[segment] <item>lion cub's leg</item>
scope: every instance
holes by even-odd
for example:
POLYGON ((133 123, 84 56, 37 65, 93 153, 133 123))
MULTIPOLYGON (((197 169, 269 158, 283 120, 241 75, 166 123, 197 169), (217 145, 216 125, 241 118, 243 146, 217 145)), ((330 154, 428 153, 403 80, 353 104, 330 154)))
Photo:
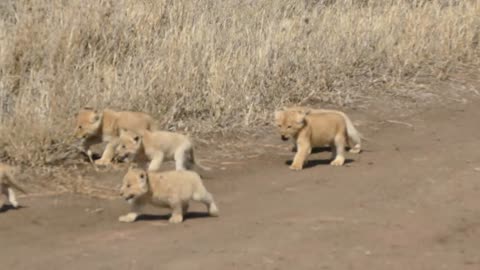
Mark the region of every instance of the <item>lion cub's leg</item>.
POLYGON ((361 151, 361 145, 360 143, 355 141, 349 137, 347 132, 346 145, 350 148, 349 151, 350 153, 359 154, 361 151))
POLYGON ((170 203, 170 206, 172 210, 171 218, 170 216, 169 222, 175 224, 183 222, 183 210, 185 206, 184 205, 185 203, 189 204, 187 202, 175 201, 174 201, 170 203))
POLYGON ((139 215, 139 214, 135 212, 131 212, 125 215, 123 215, 119 217, 119 221, 122 222, 130 223, 135 221, 139 215))
POLYGON ((330 164, 333 166, 341 166, 344 164, 345 160, 344 154, 345 150, 346 139, 344 135, 342 134, 338 134, 335 138, 332 147, 332 157, 333 161, 330 164))
POLYGON ((111 164, 111 162, 114 156, 115 152, 115 148, 117 144, 117 140, 116 140, 109 142, 106 146, 106 147, 100 159, 95 161, 95 164, 100 165, 106 165, 111 164))
POLYGON ((294 157, 294 159, 290 167, 290 169, 295 170, 301 170, 310 153, 311 153, 311 147, 310 143, 304 142, 301 142, 297 143, 297 152, 294 157))
POLYGON ((219 215, 219 211, 217 206, 215 202, 214 201, 213 197, 204 187, 199 191, 194 193, 193 196, 193 200, 196 201, 200 202, 206 205, 207 208, 210 216, 217 216, 219 215))
POLYGON ((14 192, 12 188, 8 188, 8 200, 10 203, 14 208, 18 208, 19 204, 17 200, 16 199, 15 193, 14 192))
POLYGON ((191 169, 192 165, 188 164, 190 163, 190 153, 191 149, 192 148, 187 145, 183 146, 182 146, 177 149, 174 155, 175 164, 176 166, 176 170, 184 170, 191 169))
POLYGON ((148 171, 159 171, 164 159, 164 153, 162 152, 160 152, 156 154, 151 161, 148 167, 148 171))
POLYGON ((131 209, 131 210, 128 214, 120 216, 119 219, 120 222, 124 222, 129 223, 133 222, 137 219, 140 214, 143 204, 133 202, 131 209))

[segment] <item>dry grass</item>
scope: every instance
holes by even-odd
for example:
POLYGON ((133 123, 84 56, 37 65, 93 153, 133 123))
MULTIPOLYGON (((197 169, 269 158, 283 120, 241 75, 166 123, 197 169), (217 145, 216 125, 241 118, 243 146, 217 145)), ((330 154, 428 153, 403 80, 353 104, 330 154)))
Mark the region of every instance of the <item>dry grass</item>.
POLYGON ((82 106, 113 107, 118 109, 148 111, 166 123, 165 128, 181 128, 191 132, 206 132, 216 129, 251 127, 269 120, 273 109, 283 104, 311 101, 343 105, 355 103, 360 97, 377 94, 379 90, 414 81, 417 76, 445 76, 459 64, 477 64, 479 59, 480 7, 477 1, 414 1, 392 0, 348 1, 230 0, 221 1, 121 0, 86 1, 82 0, 4 0, 0 5, 0 133, 0 159, 39 165, 47 161, 49 155, 70 141, 73 114, 82 106))

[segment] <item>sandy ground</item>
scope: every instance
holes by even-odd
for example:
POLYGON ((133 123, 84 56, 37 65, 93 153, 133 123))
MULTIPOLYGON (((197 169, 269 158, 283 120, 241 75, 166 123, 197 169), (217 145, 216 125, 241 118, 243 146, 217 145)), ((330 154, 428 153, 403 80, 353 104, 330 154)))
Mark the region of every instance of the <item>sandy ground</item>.
MULTIPOLYGON (((407 118, 363 126, 362 130, 369 139, 365 144, 365 151, 359 155, 349 154, 350 163, 340 168, 327 166, 328 152, 320 152, 311 156, 311 166, 300 172, 291 172, 285 162, 291 159, 290 144, 281 143, 276 132, 268 135, 275 143, 262 155, 241 159, 241 163, 232 163, 222 170, 217 167, 204 182, 214 195, 220 208, 220 218, 205 217, 203 205, 194 204, 186 221, 179 225, 167 224, 168 211, 148 208, 142 220, 132 224, 117 223, 118 216, 128 211, 128 205, 120 199, 106 200, 66 194, 40 197, 30 196, 19 198, 24 208, 0 213, 0 269, 215 269, 413 269, 480 269, 480 180, 480 155, 478 151, 480 128, 480 101, 474 101, 468 104, 458 104, 443 108, 438 107, 407 118)), ((115 186, 119 184, 121 173, 98 177, 98 181, 115 186)))

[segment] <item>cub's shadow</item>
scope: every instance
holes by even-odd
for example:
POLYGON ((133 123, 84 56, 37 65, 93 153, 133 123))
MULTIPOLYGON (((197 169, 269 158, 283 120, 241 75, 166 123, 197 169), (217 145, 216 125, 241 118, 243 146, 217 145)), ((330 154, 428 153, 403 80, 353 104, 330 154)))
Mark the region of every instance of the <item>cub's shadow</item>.
MULTIPOLYGON (((137 219, 137 221, 151 221, 164 220, 168 220, 171 216, 171 214, 160 215, 148 214, 141 214, 137 219)), ((184 221, 189 219, 204 218, 210 217, 210 215, 206 212, 188 212, 184 217, 184 221)))
POLYGON ((13 210, 18 210, 24 208, 28 208, 24 206, 19 205, 21 206, 14 207, 11 205, 7 204, 0 207, 0 213, 1 213, 13 210))
MULTIPOLYGON (((310 168, 319 165, 329 165, 332 160, 330 159, 310 159, 309 157, 309 159, 303 167, 304 168, 310 168)), ((331 147, 326 146, 324 147, 317 147, 313 148, 311 154, 321 153, 324 152, 331 152, 331 147)), ((348 164, 350 163, 354 161, 351 159, 345 159, 345 160, 344 164, 348 164)), ((288 160, 284 163, 290 166, 292 164, 293 160, 288 160)), ((291 152, 296 153, 296 149, 294 147, 291 152)), ((346 151, 350 150, 347 147, 345 151, 346 151)))
MULTIPOLYGON (((314 167, 318 165, 330 165, 331 159, 319 159, 313 160, 309 159, 305 164, 303 167, 304 169, 314 167)), ((351 159, 345 159, 344 165, 345 164, 349 164, 353 162, 353 160, 351 159)), ((292 164, 293 160, 287 160, 285 163, 285 164, 290 166, 292 164)))
MULTIPOLYGON (((318 153, 327 152, 331 152, 331 147, 327 146, 323 146, 325 147, 317 147, 313 148, 311 153, 313 154, 318 153)), ((292 152, 296 153, 297 149, 296 147, 292 147, 292 152)), ((350 147, 346 147, 345 149, 345 153, 346 152, 350 151, 350 147)))

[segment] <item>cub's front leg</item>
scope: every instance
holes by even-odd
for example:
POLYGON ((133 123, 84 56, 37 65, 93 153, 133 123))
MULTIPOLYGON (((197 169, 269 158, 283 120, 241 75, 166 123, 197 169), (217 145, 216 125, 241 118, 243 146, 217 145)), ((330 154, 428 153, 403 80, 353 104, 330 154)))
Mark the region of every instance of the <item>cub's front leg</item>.
POLYGON ((311 145, 308 143, 297 143, 297 152, 294 157, 294 159, 290 167, 290 169, 295 170, 302 170, 304 164, 308 157, 308 156, 311 152, 311 145))
POLYGON ((15 193, 14 192, 12 188, 8 188, 8 199, 10 203, 13 206, 11 207, 18 208, 19 206, 19 204, 17 200, 16 199, 15 193))
POLYGON ((113 158, 115 154, 115 147, 117 146, 118 142, 118 140, 112 140, 107 144, 105 149, 103 153, 101 158, 95 161, 95 164, 100 165, 107 165, 111 164, 113 158))
POLYGON ((131 212, 125 215, 120 216, 119 219, 120 222, 131 223, 135 221, 139 215, 140 214, 133 212, 131 212))
POLYGON ((148 167, 148 171, 159 171, 164 159, 164 154, 163 152, 159 152, 153 157, 148 167))
POLYGON ((133 202, 131 207, 131 211, 128 214, 120 216, 119 219, 120 222, 130 223, 135 222, 138 217, 140 214, 141 209, 143 205, 144 204, 136 203, 138 202, 133 202))
POLYGON ((172 210, 171 218, 170 216, 169 222, 175 224, 183 222, 183 216, 185 208, 185 204, 180 201, 177 200, 173 200, 170 202, 170 206, 172 210))

